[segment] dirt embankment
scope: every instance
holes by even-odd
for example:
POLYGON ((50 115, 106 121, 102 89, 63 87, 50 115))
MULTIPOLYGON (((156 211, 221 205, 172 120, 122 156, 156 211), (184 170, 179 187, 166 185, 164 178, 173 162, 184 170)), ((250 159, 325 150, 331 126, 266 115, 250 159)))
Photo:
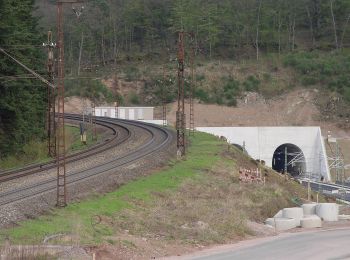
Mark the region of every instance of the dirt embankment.
MULTIPOLYGON (((246 95, 238 101, 237 107, 220 106, 215 104, 204 104, 197 102, 195 104, 195 126, 321 126, 323 131, 332 131, 332 134, 340 138, 350 138, 350 132, 339 128, 336 123, 330 122, 323 120, 316 104, 318 91, 312 90, 299 89, 279 96, 273 99, 266 99, 256 93, 252 92, 246 93, 246 95)), ((69 113, 82 113, 83 108, 92 105, 89 100, 78 97, 71 97, 66 98, 65 111, 69 113)), ((168 119, 171 125, 175 123, 177 103, 175 102, 168 105, 168 119)), ((189 105, 186 105, 186 114, 189 115, 189 105)), ((162 114, 156 112, 156 118, 162 114)), ((104 106, 109 104, 100 104, 104 106)), ((190 116, 187 116, 188 121, 190 116)))
MULTIPOLYGON (((272 99, 266 99, 256 93, 250 92, 238 101, 237 107, 230 107, 211 104, 203 104, 196 102, 194 107, 195 113, 195 126, 320 126, 325 136, 329 130, 335 136, 341 138, 350 138, 350 132, 339 128, 336 123, 328 122, 323 120, 316 104, 318 91, 314 90, 299 89, 288 93, 284 94, 272 99)), ((169 113, 168 118, 171 124, 175 123, 177 104, 173 103, 169 105, 169 113)), ((186 109, 186 114, 189 115, 189 107, 187 104, 186 109)))

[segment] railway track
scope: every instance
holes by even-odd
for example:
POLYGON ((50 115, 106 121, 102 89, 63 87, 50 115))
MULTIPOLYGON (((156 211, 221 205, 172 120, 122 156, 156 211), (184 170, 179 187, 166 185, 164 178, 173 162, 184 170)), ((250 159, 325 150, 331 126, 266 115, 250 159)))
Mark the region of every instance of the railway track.
MULTIPOLYGON (((112 135, 108 138, 103 140, 99 143, 89 148, 82 151, 71 154, 66 156, 66 163, 70 163, 78 161, 100 153, 105 151, 109 149, 126 141, 130 137, 130 133, 127 128, 114 123, 111 123, 107 120, 101 119, 97 119, 96 124, 100 126, 108 129, 112 131, 112 135)), ((55 168, 57 163, 53 160, 45 163, 40 163, 34 164, 18 169, 0 172, 0 183, 37 173, 55 168)), ((82 117, 78 115, 67 114, 64 118, 78 122, 82 121, 82 117)))
MULTIPOLYGON (((135 149, 127 152, 100 165, 97 165, 86 170, 67 173, 67 183, 69 189, 69 186, 96 176, 102 175, 105 173, 116 173, 118 168, 132 163, 152 154, 162 150, 165 146, 170 145, 173 139, 173 135, 171 131, 158 126, 135 121, 119 120, 102 118, 98 121, 108 124, 116 125, 128 131, 127 135, 114 142, 109 142, 108 146, 117 145, 128 140, 136 128, 148 134, 150 138, 135 149)), ((47 192, 56 191, 57 178, 53 177, 33 184, 25 185, 18 188, 0 192, 0 206, 6 205, 39 195, 47 192)), ((105 145, 101 150, 108 149, 105 145)), ((17 178, 23 177, 19 174, 17 178)))
MULTIPOLYGON (((332 183, 333 184, 314 181, 310 181, 310 185, 311 189, 317 192, 317 191, 328 196, 343 200, 349 202, 350 202, 350 187, 332 183)), ((306 187, 308 186, 309 181, 304 179, 299 181, 306 187)))

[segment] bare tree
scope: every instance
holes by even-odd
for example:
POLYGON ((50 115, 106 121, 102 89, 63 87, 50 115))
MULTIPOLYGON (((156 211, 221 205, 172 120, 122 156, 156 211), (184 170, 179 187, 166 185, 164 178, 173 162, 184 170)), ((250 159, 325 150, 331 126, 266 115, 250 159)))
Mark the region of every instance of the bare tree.
POLYGON ((312 39, 312 46, 315 47, 315 36, 314 32, 313 23, 309 7, 307 3, 306 2, 306 6, 305 7, 307 15, 309 22, 310 31, 312 39))
POLYGON ((78 67, 78 76, 80 76, 81 64, 82 55, 84 40, 84 34, 82 30, 81 35, 81 39, 79 48, 79 52, 78 67))
POLYGON ((102 32, 101 39, 101 53, 103 66, 107 65, 106 64, 105 55, 105 40, 104 38, 105 30, 104 27, 102 32))
POLYGON ((279 57, 281 53, 281 33, 282 23, 281 14, 281 10, 279 10, 278 19, 278 45, 279 57))
POLYGON ((350 13, 347 18, 346 23, 344 27, 341 40, 340 44, 340 48, 344 47, 343 46, 344 36, 345 38, 346 33, 350 18, 350 13))
POLYGON ((116 21, 114 21, 113 24, 113 37, 114 35, 113 44, 113 52, 114 60, 114 64, 116 67, 117 59, 118 52, 117 47, 117 34, 116 21))
POLYGON ((339 48, 338 41, 337 31, 335 18, 333 10, 333 4, 334 0, 329 0, 330 2, 330 7, 332 18, 333 28, 334 32, 335 46, 337 50, 339 48))
POLYGON ((258 8, 257 21, 256 38, 256 57, 258 61, 259 59, 259 34, 260 24, 261 8, 262 4, 262 0, 258 0, 258 8))

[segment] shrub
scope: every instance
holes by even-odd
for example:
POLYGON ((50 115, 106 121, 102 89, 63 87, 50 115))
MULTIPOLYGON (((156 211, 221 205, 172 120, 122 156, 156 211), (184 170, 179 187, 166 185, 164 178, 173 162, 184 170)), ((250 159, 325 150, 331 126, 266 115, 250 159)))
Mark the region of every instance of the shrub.
POLYGON ((284 65, 292 67, 300 74, 302 74, 300 78, 302 84, 306 86, 319 84, 327 88, 332 91, 335 91, 344 96, 344 98, 350 102, 346 95, 349 93, 348 88, 350 88, 350 54, 346 52, 325 53, 319 52, 313 52, 309 53, 301 52, 300 53, 290 54, 284 58, 284 65))
POLYGON ((251 75, 243 82, 243 85, 246 91, 258 91, 260 83, 260 82, 255 76, 251 75))
POLYGON ((195 98, 196 98, 205 103, 208 103, 210 99, 208 93, 204 90, 200 88, 197 88, 195 91, 195 98))
POLYGON ((129 66, 127 67, 126 67, 124 71, 126 78, 127 81, 133 81, 139 79, 140 75, 139 69, 137 67, 129 66))
POLYGON ((196 79, 198 82, 206 80, 205 79, 205 75, 203 74, 199 74, 201 75, 197 75, 196 78, 196 79))
POLYGON ((136 105, 140 104, 140 100, 138 95, 134 92, 130 92, 132 93, 129 93, 129 97, 128 99, 131 104, 135 104, 136 105))
POLYGON ((318 79, 314 76, 310 75, 312 76, 306 76, 302 77, 301 81, 304 86, 306 86, 315 85, 318 81, 318 79))
POLYGON ((229 106, 236 106, 237 102, 236 100, 238 96, 239 96, 241 91, 240 86, 240 82, 232 78, 229 78, 226 83, 223 87, 223 93, 225 102, 224 103, 229 106))

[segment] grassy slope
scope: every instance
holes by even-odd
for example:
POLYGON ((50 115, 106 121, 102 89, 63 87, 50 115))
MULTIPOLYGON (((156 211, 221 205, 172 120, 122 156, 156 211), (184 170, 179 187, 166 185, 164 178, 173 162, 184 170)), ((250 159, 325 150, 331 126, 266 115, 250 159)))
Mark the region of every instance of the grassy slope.
POLYGON ((291 205, 291 198, 295 196, 306 196, 305 190, 293 182, 287 182, 275 173, 266 171, 269 184, 265 185, 240 185, 238 181, 237 164, 249 167, 256 167, 255 163, 237 150, 226 151, 227 145, 214 137, 203 133, 199 133, 191 140, 192 144, 189 150, 186 160, 170 162, 169 166, 157 173, 130 183, 113 192, 101 196, 97 196, 82 202, 70 204, 67 208, 53 211, 50 215, 43 216, 38 219, 24 222, 18 227, 2 231, 16 243, 40 243, 45 236, 60 233, 71 234, 69 243, 76 240, 85 244, 97 244, 110 241, 110 237, 116 236, 121 232, 120 228, 124 228, 137 235, 164 232, 167 239, 192 239, 209 242, 222 242, 235 236, 243 236, 252 232, 245 224, 246 219, 260 221, 282 207, 291 205), (190 225, 199 221, 203 220, 210 225, 210 232, 194 231, 192 227, 185 232, 180 228, 184 223, 190 225))
POLYGON ((44 237, 49 234, 77 232, 83 241, 92 243, 97 242, 105 235, 111 234, 111 230, 107 227, 99 225, 98 233, 93 229, 91 222, 96 215, 102 215, 111 216, 117 212, 128 207, 132 207, 131 201, 136 200, 148 201, 151 197, 151 193, 157 191, 163 191, 167 189, 173 189, 179 186, 184 179, 193 177, 198 170, 208 169, 219 160, 218 152, 220 151, 221 145, 216 139, 203 134, 197 135, 195 144, 191 148, 188 155, 188 160, 177 163, 172 163, 172 166, 158 173, 153 175, 128 184, 114 192, 79 203, 70 204, 67 208, 60 210, 54 210, 51 215, 44 216, 36 220, 32 220, 22 223, 20 227, 4 231, 15 241, 19 243, 32 243, 40 243, 44 237))
MULTIPOLYGON (((9 169, 20 168, 24 166, 29 164, 40 163, 44 163, 50 161, 51 159, 47 154, 47 145, 46 141, 43 142, 33 141, 28 144, 24 146, 23 153, 18 154, 16 155, 10 156, 0 161, 0 169, 3 170, 9 169)), ((80 140, 80 131, 78 127, 74 126, 66 125, 66 145, 68 153, 72 153, 86 148, 96 143, 89 138, 87 140, 87 145, 83 145, 80 140)))

